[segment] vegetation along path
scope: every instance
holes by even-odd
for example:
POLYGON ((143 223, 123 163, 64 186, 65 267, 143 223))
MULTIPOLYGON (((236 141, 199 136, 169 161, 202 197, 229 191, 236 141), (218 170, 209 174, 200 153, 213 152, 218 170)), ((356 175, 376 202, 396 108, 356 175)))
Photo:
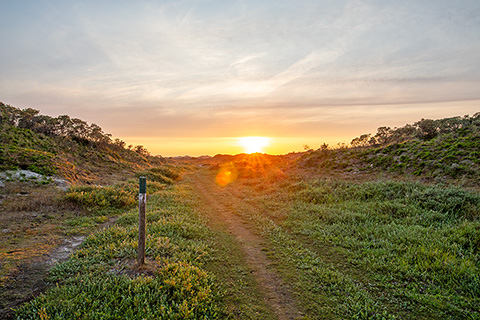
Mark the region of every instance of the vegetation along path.
POLYGON ((237 239, 245 256, 248 265, 251 270, 268 306, 270 307, 278 319, 295 319, 301 316, 295 300, 286 284, 272 267, 273 262, 266 255, 264 245, 264 239, 256 231, 250 222, 235 214, 231 204, 232 198, 227 199, 221 193, 220 188, 210 176, 205 175, 203 171, 197 171, 193 177, 193 184, 198 194, 201 198, 202 204, 201 211, 212 221, 219 223, 232 235, 237 239))

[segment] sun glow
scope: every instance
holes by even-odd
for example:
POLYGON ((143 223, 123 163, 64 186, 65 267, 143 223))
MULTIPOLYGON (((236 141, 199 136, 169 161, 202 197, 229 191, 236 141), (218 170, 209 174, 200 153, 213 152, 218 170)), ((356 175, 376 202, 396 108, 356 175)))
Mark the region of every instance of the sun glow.
POLYGON ((270 139, 266 137, 263 137, 251 136, 249 137, 244 137, 238 138, 239 145, 243 146, 245 150, 245 153, 251 154, 252 153, 259 153, 263 152, 264 147, 269 145, 270 141, 270 139))

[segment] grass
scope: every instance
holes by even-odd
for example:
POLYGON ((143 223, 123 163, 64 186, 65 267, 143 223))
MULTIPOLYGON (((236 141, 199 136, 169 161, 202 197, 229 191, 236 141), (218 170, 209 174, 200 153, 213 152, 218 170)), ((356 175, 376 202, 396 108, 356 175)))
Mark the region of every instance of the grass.
MULTIPOLYGON (((65 195, 65 200, 82 206, 89 210, 95 210, 106 209, 111 210, 129 208, 135 207, 138 202, 138 181, 134 180, 128 180, 128 181, 114 185, 108 186, 86 186, 84 185, 71 187, 65 195)), ((171 181, 158 180, 148 181, 147 182, 147 189, 149 193, 154 193, 165 189, 167 184, 171 184, 171 181)), ((136 175, 141 176, 141 174, 136 175)))
POLYGON ((140 318, 183 319, 208 319, 222 317, 216 302, 219 298, 212 277, 202 267, 211 255, 212 247, 210 231, 198 218, 182 198, 189 197, 181 187, 175 187, 174 190, 159 190, 148 198, 147 231, 147 268, 141 271, 135 267, 137 232, 136 222, 138 213, 134 210, 121 216, 113 227, 89 236, 81 248, 66 262, 55 267, 51 272, 50 281, 56 285, 44 294, 27 304, 17 311, 17 317, 24 319, 59 319, 68 318, 91 319, 140 318))
MULTIPOLYGON (((252 298, 256 291, 252 289, 253 281, 240 254, 232 259, 231 252, 232 238, 218 230, 212 231, 195 208, 197 200, 188 187, 179 185, 154 190, 148 185, 149 195, 147 203, 147 262, 145 270, 135 267, 138 213, 136 209, 120 216, 113 227, 89 236, 81 248, 66 262, 57 266, 51 271, 49 280, 54 286, 47 292, 18 310, 16 316, 22 319, 59 319, 68 318, 91 319, 140 318, 153 319, 224 319, 229 318, 252 319, 263 319, 266 311, 256 303, 244 309, 234 304, 245 300, 252 301, 261 299, 257 296, 252 298), (239 292, 244 292, 243 296, 233 296, 239 292), (228 285, 223 284, 224 280, 228 281, 228 285)), ((100 209, 104 206, 103 199, 93 201, 84 199, 98 199, 98 193, 111 198, 111 191, 96 187, 83 187, 69 190, 77 195, 73 199, 67 194, 67 199, 100 209)), ((95 220, 89 217, 77 217, 66 222, 73 226, 87 226, 95 220)))
POLYGON ((431 182, 442 183, 446 182, 478 187, 480 164, 479 122, 447 133, 440 134, 429 140, 414 138, 400 142, 393 142, 383 145, 376 145, 354 148, 341 148, 333 150, 324 148, 304 154, 299 162, 303 168, 309 170, 316 169, 322 172, 335 172, 342 176, 357 176, 361 173, 371 175, 380 174, 395 178, 414 177, 431 182))
POLYGON ((479 262, 480 246, 480 194, 462 188, 445 185, 426 185, 414 182, 376 181, 360 183, 338 179, 299 180, 293 175, 284 180, 260 179, 241 179, 225 187, 223 196, 235 199, 237 213, 254 222, 268 240, 270 256, 288 283, 292 283, 307 315, 314 319, 427 319, 438 318, 461 319, 480 319, 480 266, 479 262))
POLYGON ((231 319, 249 319, 268 320, 276 318, 266 304, 258 286, 244 257, 242 249, 237 240, 232 237, 229 233, 216 229, 215 241, 216 245, 214 258, 206 263, 205 269, 215 275, 216 282, 222 294, 222 301, 219 302, 221 307, 231 319))
MULTIPOLYGON (((187 179, 182 182, 155 190, 148 185, 147 215, 146 264, 144 268, 136 267, 138 211, 134 209, 121 215, 110 228, 91 234, 69 260, 52 268, 48 280, 51 286, 49 290, 17 310, 16 317, 20 319, 117 319, 121 318, 140 319, 274 319, 261 295, 240 248, 239 242, 212 221, 208 222, 199 206, 199 201, 187 179)), ((78 203, 95 208, 91 212, 100 212, 93 216, 77 217, 66 222, 69 226, 86 227, 95 222, 103 220, 105 216, 101 214, 104 202, 85 203, 82 199, 78 203)), ((82 187, 81 192, 79 188, 74 188, 69 192, 103 194, 106 188, 82 187)), ((95 195, 86 195, 86 199, 97 199, 95 195)), ((127 188, 128 184, 117 188, 127 188)))
MULTIPOLYGON (((480 317, 479 303, 480 285, 478 258, 479 249, 477 240, 480 236, 480 225, 478 219, 480 212, 480 195, 454 187, 423 186, 417 183, 399 182, 372 182, 360 184, 325 180, 320 180, 305 185, 299 193, 302 197, 296 202, 285 226, 294 234, 298 234, 310 244, 327 244, 344 255, 349 267, 363 273, 359 288, 367 288, 365 280, 381 289, 381 296, 372 295, 372 302, 383 304, 384 312, 396 317, 412 314, 419 318, 435 318, 439 317, 476 319, 480 317)), ((381 310, 378 306, 372 310, 381 310)))
POLYGON ((5 147, 1 145, 0 150, 0 168, 5 170, 26 169, 44 175, 51 175, 55 174, 57 170, 56 159, 56 155, 50 152, 26 148, 14 146, 5 147))
MULTIPOLYGON (((266 240, 265 250, 277 270, 293 290, 306 319, 480 319, 480 196, 477 192, 446 184, 450 183, 479 188, 479 124, 476 116, 455 129, 439 131, 431 137, 419 136, 356 148, 321 149, 303 154, 279 157, 258 155, 219 156, 213 157, 211 166, 230 177, 219 182, 218 196, 227 199, 231 209, 255 226, 266 240), (392 180, 400 177, 438 184, 434 185, 392 180), (325 171, 337 178, 311 178, 325 175, 325 171), (353 183, 343 178, 367 181, 353 183), (292 169, 287 174, 277 167, 292 169), (304 172, 293 171, 299 166, 304 172)), ((273 318, 248 267, 239 242, 214 222, 204 220, 198 197, 193 195, 187 181, 176 184, 192 163, 185 163, 183 168, 167 164, 164 158, 150 156, 143 147, 133 149, 97 130, 89 137, 55 134, 24 128, 14 123, 2 123, 0 133, 0 169, 27 169, 46 175, 59 174, 71 180, 90 184, 73 187, 64 194, 50 185, 51 180, 6 182, 0 205, 0 318, 8 306, 5 301, 26 299, 33 293, 32 288, 43 282, 45 269, 39 262, 66 236, 90 234, 81 248, 67 261, 54 267, 49 276, 50 289, 17 310, 18 319, 110 319, 123 318, 176 319, 268 319, 273 318), (147 264, 145 268, 135 267, 138 181, 126 180, 126 175, 147 176, 148 203, 147 264), (116 218, 116 224, 111 228, 95 231, 116 218)), ((1 103, 3 112, 9 108, 1 103)), ((96 129, 84 123, 84 128, 96 129)))
MULTIPOLYGON (((296 172, 278 174, 278 168, 271 174, 240 175, 237 180, 216 189, 219 197, 227 198, 232 210, 254 224, 267 241, 264 249, 277 270, 291 287, 306 319, 480 319, 480 274, 479 270, 480 240, 480 195, 474 191, 447 185, 427 185, 416 182, 380 180, 359 183, 338 179, 300 179, 296 172)), ((238 242, 214 222, 205 220, 197 196, 193 194, 188 177, 184 182, 168 185, 149 180, 147 208, 147 263, 144 269, 136 268, 137 212, 134 204, 117 200, 138 193, 136 181, 128 181, 120 185, 102 188, 93 186, 72 188, 61 201, 90 208, 85 215, 65 219, 64 228, 88 230, 106 221, 110 214, 132 207, 130 211, 119 216, 114 226, 90 235, 70 259, 52 269, 49 278, 51 289, 17 310, 16 317, 22 319, 60 319, 67 318, 90 319, 138 318, 155 319, 267 319, 273 315, 265 304, 246 263, 238 242)), ((40 199, 16 208, 25 210, 48 205, 40 199)), ((205 172, 213 182, 215 172, 205 172)))
MULTIPOLYGON (((276 319, 274 314, 267 304, 259 286, 249 266, 244 253, 244 249, 238 239, 232 235, 230 231, 225 230, 225 220, 209 218, 207 222, 208 227, 213 231, 212 235, 215 248, 213 255, 205 264, 205 269, 215 275, 216 282, 222 295, 221 307, 230 318, 235 319, 252 319, 265 320, 276 319)), ((201 196, 194 194, 191 200, 201 216, 209 215, 207 211, 213 209, 209 207, 203 207, 201 196)), ((206 172, 196 172, 211 182, 215 180, 206 172)), ((186 183, 191 185, 191 177, 186 177, 186 183)), ((228 201, 236 201, 236 198, 232 197, 228 201)))

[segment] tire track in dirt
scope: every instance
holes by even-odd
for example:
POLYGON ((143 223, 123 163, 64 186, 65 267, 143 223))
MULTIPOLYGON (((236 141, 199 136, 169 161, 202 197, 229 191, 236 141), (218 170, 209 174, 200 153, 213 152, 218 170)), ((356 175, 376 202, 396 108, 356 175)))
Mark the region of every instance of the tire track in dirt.
POLYGON ((197 173, 193 175, 193 184, 196 190, 201 197, 204 205, 202 209, 208 217, 217 222, 221 222, 226 229, 238 240, 244 252, 248 266, 252 270, 254 277, 258 284, 265 298, 267 305, 269 305, 279 320, 287 320, 300 318, 302 315, 299 311, 296 302, 281 278, 273 268, 272 263, 263 250, 263 238, 255 233, 246 221, 239 216, 235 214, 228 204, 227 205, 221 197, 214 197, 213 192, 214 182, 209 180, 197 173))

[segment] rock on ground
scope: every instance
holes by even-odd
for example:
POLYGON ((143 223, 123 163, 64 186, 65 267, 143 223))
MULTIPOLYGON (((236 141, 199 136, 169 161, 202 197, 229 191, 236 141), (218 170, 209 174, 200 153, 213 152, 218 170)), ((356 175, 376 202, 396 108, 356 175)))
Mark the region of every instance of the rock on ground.
POLYGON ((8 170, 0 173, 0 188, 5 187, 4 181, 36 181, 43 182, 41 181, 51 182, 55 183, 61 190, 65 191, 69 188, 70 184, 68 181, 57 177, 50 177, 46 176, 33 172, 29 170, 8 170))

